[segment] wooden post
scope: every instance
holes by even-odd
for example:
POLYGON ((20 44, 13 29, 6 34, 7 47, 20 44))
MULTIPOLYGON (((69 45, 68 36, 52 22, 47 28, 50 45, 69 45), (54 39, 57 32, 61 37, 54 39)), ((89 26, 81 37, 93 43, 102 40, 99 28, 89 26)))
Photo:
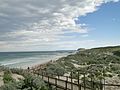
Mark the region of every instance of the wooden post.
POLYGON ((78 70, 78 90, 81 90, 81 86, 79 80, 79 75, 80 75, 78 70))
POLYGON ((79 70, 78 72, 78 86, 79 84, 79 70))
POLYGON ((67 86, 68 78, 66 75, 65 87, 66 89, 64 90, 67 90, 67 86))
POLYGON ((48 77, 48 84, 49 82, 49 75, 48 77))
POLYGON ((72 76, 73 78, 73 72, 71 72, 71 90, 73 90, 73 81, 72 76))
POLYGON ((56 90, 57 90, 57 78, 55 78, 55 82, 56 90))
POLYGON ((101 78, 100 81, 100 90, 103 90, 103 86, 101 78))
POLYGON ((48 86, 50 89, 50 84, 49 81, 50 83, 49 77, 48 75, 48 86))
POLYGON ((104 81, 103 90, 105 90, 105 78, 104 81))
POLYGON ((85 72, 84 74, 84 90, 86 90, 86 86, 85 77, 85 72))
POLYGON ((93 80, 93 83, 92 90, 95 90, 95 86, 94 88, 95 85, 95 82, 93 80))

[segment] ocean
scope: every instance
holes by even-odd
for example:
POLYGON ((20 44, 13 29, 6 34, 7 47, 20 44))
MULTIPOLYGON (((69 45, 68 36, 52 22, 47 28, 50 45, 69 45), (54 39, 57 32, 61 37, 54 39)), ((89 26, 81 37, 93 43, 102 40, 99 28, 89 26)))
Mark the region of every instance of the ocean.
POLYGON ((12 68, 25 68, 40 64, 47 62, 51 60, 57 60, 58 58, 66 56, 73 53, 75 51, 38 51, 34 52, 0 52, 0 65, 2 65, 12 68))

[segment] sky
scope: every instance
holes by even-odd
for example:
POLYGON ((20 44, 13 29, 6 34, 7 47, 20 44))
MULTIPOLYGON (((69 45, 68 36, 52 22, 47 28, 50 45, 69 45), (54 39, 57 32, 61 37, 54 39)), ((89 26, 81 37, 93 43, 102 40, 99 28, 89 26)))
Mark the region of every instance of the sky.
POLYGON ((116 45, 120 45, 120 1, 118 0, 0 0, 0 52, 15 51, 43 51, 64 50, 72 50, 80 48, 91 48, 96 47, 116 45))

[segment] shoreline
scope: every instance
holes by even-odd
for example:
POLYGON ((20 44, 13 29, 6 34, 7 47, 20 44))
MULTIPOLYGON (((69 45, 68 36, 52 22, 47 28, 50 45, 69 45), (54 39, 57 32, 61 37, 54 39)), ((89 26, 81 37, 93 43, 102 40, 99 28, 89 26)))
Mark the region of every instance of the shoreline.
POLYGON ((56 62, 51 60, 49 61, 41 64, 37 64, 33 66, 26 68, 33 72, 34 70, 34 72, 39 70, 39 71, 43 70, 48 66, 46 65, 56 62))
POLYGON ((59 58, 66 57, 67 56, 75 53, 75 51, 69 52, 69 51, 62 53, 56 53, 56 55, 52 55, 52 56, 46 58, 45 56, 45 59, 43 59, 39 57, 39 59, 35 59, 35 61, 33 58, 32 62, 26 62, 29 61, 30 61, 28 57, 28 60, 26 59, 25 61, 24 59, 25 63, 23 62, 21 62, 21 60, 24 61, 21 59, 20 60, 21 63, 19 63, 8 65, 3 65, 5 64, 1 65, 3 64, 0 65, 3 66, 10 68, 15 68, 27 70, 28 68, 32 70, 32 69, 36 70, 40 69, 39 70, 46 68, 48 64, 56 62, 59 58))
MULTIPOLYGON (((19 60, 20 63, 15 63, 13 62, 16 59, 12 60, 10 59, 12 61, 11 63, 13 63, 13 64, 8 64, 8 65, 6 64, 6 65, 3 64, 0 64, 4 66, 9 67, 9 68, 21 68, 21 69, 27 69, 29 66, 31 68, 37 67, 47 63, 46 64, 49 63, 50 61, 55 61, 58 60, 59 58, 68 56, 68 55, 72 54, 73 52, 69 53, 70 52, 60 53, 60 54, 58 54, 56 53, 56 55, 53 55, 49 57, 44 57, 44 58, 42 58, 38 56, 38 57, 37 57, 38 59, 36 59, 34 60, 34 59, 29 60, 29 58, 28 59, 26 58, 26 60, 24 60, 24 62, 22 62, 23 60, 20 58, 20 60, 19 60), (29 61, 31 61, 29 62, 29 61), (22 60, 22 61, 21 61, 22 60), (25 63, 24 63, 25 62, 25 63)), ((7 63, 11 61, 6 61, 7 63)), ((24 59, 24 58, 23 59, 24 59)), ((18 60, 18 59, 17 59, 18 60)))
POLYGON ((34 68, 37 67, 51 63, 53 63, 57 61, 59 59, 63 57, 65 57, 72 54, 77 53, 75 52, 71 52, 73 53, 69 53, 65 55, 56 56, 56 57, 50 60, 46 60, 45 62, 32 65, 33 66, 29 66, 30 68, 34 68))
POLYGON ((49 64, 53 64, 54 63, 59 59, 63 57, 65 57, 69 55, 76 53, 74 52, 72 53, 58 57, 52 60, 50 60, 46 62, 40 64, 36 64, 30 67, 27 67, 27 69, 28 69, 32 72, 42 71, 42 70, 46 69, 47 65, 49 64))

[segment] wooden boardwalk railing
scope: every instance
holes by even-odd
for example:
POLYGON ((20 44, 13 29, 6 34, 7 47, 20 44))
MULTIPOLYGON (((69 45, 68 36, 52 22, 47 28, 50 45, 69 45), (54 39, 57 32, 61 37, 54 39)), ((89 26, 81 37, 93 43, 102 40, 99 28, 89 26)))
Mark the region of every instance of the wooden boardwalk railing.
MULTIPOLYGON (((71 77, 65 76, 50 75, 48 75, 44 73, 43 73, 39 75, 41 76, 40 77, 47 83, 56 87, 57 88, 59 88, 65 90, 92 90, 91 87, 87 87, 85 81, 85 80, 84 78, 83 84, 81 84, 79 83, 83 81, 79 79, 74 79, 71 77)), ((72 77, 72 72, 71 71, 71 75, 72 77)), ((84 77, 85 79, 85 75, 83 75, 84 77)))
MULTIPOLYGON (((71 78, 73 77, 64 76, 50 75, 49 75, 42 73, 43 74, 39 74, 39 75, 44 81, 50 85, 52 85, 56 87, 56 89, 59 88, 63 90, 120 90, 120 85, 110 84, 106 84, 104 80, 104 82, 100 81, 99 83, 97 82, 91 81, 93 80, 89 81, 86 81, 85 73, 84 75, 83 73, 84 79, 82 80, 78 79, 80 78, 76 79, 71 78), (118 87, 116 88, 118 89, 114 88, 113 89, 109 87, 118 87), (89 84, 89 85, 86 84, 90 83, 89 84)), ((78 76, 79 78, 79 75, 78 76)))
MULTIPOLYGON (((67 79, 62 79, 62 77, 60 78, 56 77, 46 76, 45 75, 40 77, 46 82, 50 84, 55 86, 56 88, 60 88, 64 90, 83 90, 82 86, 79 84, 72 82, 68 80, 68 77, 65 78, 67 79)), ((86 90, 87 90, 87 89, 86 88, 86 90)))

